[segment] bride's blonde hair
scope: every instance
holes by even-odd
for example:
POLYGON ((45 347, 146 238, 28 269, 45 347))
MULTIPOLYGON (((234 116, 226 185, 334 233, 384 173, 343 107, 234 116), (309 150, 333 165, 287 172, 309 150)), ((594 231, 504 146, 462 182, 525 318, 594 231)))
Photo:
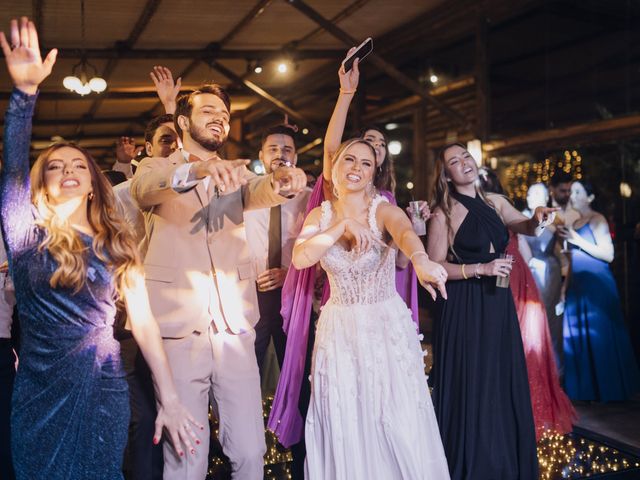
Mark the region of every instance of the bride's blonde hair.
POLYGON ((45 230, 46 236, 39 246, 39 251, 47 249, 58 265, 50 280, 50 287, 55 288, 72 288, 75 294, 85 285, 87 276, 87 248, 81 239, 79 232, 70 225, 67 219, 59 217, 49 202, 44 176, 50 158, 58 150, 64 147, 76 148, 85 158, 91 175, 92 192, 87 202, 87 219, 94 232, 92 247, 97 257, 108 265, 113 273, 116 287, 120 293, 123 287, 131 286, 131 273, 142 270, 137 248, 131 228, 117 210, 115 197, 111 185, 99 169, 96 162, 88 151, 77 145, 65 142, 52 145, 39 155, 30 173, 32 202, 40 213, 36 224, 45 230))
MULTIPOLYGON (((373 155, 374 161, 376 157, 376 151, 372 144, 360 137, 356 137, 347 140, 342 143, 334 154, 332 161, 332 183, 333 195, 338 199, 337 188, 337 175, 338 175, 336 166, 342 159, 345 155, 347 150, 352 146, 356 144, 363 144, 368 147, 373 155)), ((372 181, 373 183, 375 176, 375 172, 372 181)))

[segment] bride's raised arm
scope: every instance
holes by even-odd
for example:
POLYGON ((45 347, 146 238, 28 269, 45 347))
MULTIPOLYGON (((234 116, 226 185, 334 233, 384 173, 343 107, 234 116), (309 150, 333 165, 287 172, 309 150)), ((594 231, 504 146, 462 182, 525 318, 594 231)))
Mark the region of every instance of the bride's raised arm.
MULTIPOLYGON (((340 84, 339 95, 326 131, 324 142, 323 171, 323 177, 325 188, 325 198, 329 199, 333 196, 331 174, 333 157, 341 144, 349 108, 358 86, 359 80, 359 59, 356 59, 351 70, 346 73, 341 63, 338 73, 340 84)), ((347 53, 347 57, 356 50, 353 46, 347 53)))

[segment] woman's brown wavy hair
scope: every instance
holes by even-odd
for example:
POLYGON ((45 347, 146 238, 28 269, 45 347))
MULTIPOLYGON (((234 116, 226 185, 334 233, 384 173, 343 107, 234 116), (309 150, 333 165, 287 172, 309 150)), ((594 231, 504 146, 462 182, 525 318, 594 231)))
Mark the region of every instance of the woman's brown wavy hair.
MULTIPOLYGON (((449 245, 452 247, 453 243, 453 231, 451 225, 451 212, 453 204, 451 193, 450 183, 447 179, 446 174, 445 152, 449 149, 457 145, 467 151, 467 147, 463 144, 458 142, 453 142, 442 147, 438 154, 436 164, 435 187, 435 208, 440 208, 444 215, 447 227, 447 236, 449 245)), ((477 193, 483 201, 491 207, 495 209, 495 205, 488 199, 479 182, 476 182, 475 187, 477 193)))
POLYGON ((92 247, 96 255, 112 269, 117 289, 121 293, 123 287, 132 286, 129 274, 135 270, 141 271, 141 264, 133 234, 130 227, 117 210, 115 197, 110 183, 100 171, 96 162, 87 150, 73 143, 61 142, 51 146, 40 154, 30 173, 32 201, 40 214, 37 224, 45 230, 46 236, 39 246, 40 251, 47 249, 58 265, 50 280, 51 288, 72 288, 75 294, 84 286, 87 276, 87 249, 76 229, 72 228, 68 220, 58 217, 48 200, 44 177, 47 164, 52 155, 58 150, 64 147, 76 148, 86 159, 92 180, 93 197, 87 201, 87 218, 94 232, 92 247))

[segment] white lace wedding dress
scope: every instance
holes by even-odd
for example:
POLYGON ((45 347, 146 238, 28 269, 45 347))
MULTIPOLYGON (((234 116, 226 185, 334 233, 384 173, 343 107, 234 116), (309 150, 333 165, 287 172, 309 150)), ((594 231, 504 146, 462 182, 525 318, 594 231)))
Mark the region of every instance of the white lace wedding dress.
MULTIPOLYGON (((395 249, 376 247, 361 255, 347 251, 335 243, 320 261, 330 280, 331 295, 318 320, 311 375, 312 395, 304 429, 307 453, 306 474, 308 480, 447 480, 449 473, 424 370, 423 354, 411 313, 395 289, 395 249)), ((378 238, 382 237, 376 222, 376 210, 383 197, 377 196, 372 202, 369 214, 369 227, 378 238)), ((332 209, 330 202, 326 201, 322 204, 321 230, 331 225, 332 209)))

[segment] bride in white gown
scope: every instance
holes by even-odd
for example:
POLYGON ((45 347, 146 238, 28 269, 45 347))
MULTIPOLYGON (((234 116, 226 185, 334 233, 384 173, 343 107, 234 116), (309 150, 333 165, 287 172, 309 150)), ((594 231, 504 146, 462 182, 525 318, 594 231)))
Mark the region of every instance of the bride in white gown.
POLYGON ((336 153, 332 171, 336 201, 326 201, 310 213, 294 248, 293 261, 296 268, 304 268, 320 262, 330 281, 331 295, 318 320, 311 375, 312 393, 305 428, 307 480, 336 480, 447 480, 449 474, 424 370, 423 353, 411 314, 395 288, 395 260, 397 247, 411 259, 421 284, 435 297, 437 288, 445 298, 446 271, 437 263, 430 261, 404 212, 376 194, 372 184, 375 171, 375 149, 363 139, 354 139, 344 143, 336 153))

